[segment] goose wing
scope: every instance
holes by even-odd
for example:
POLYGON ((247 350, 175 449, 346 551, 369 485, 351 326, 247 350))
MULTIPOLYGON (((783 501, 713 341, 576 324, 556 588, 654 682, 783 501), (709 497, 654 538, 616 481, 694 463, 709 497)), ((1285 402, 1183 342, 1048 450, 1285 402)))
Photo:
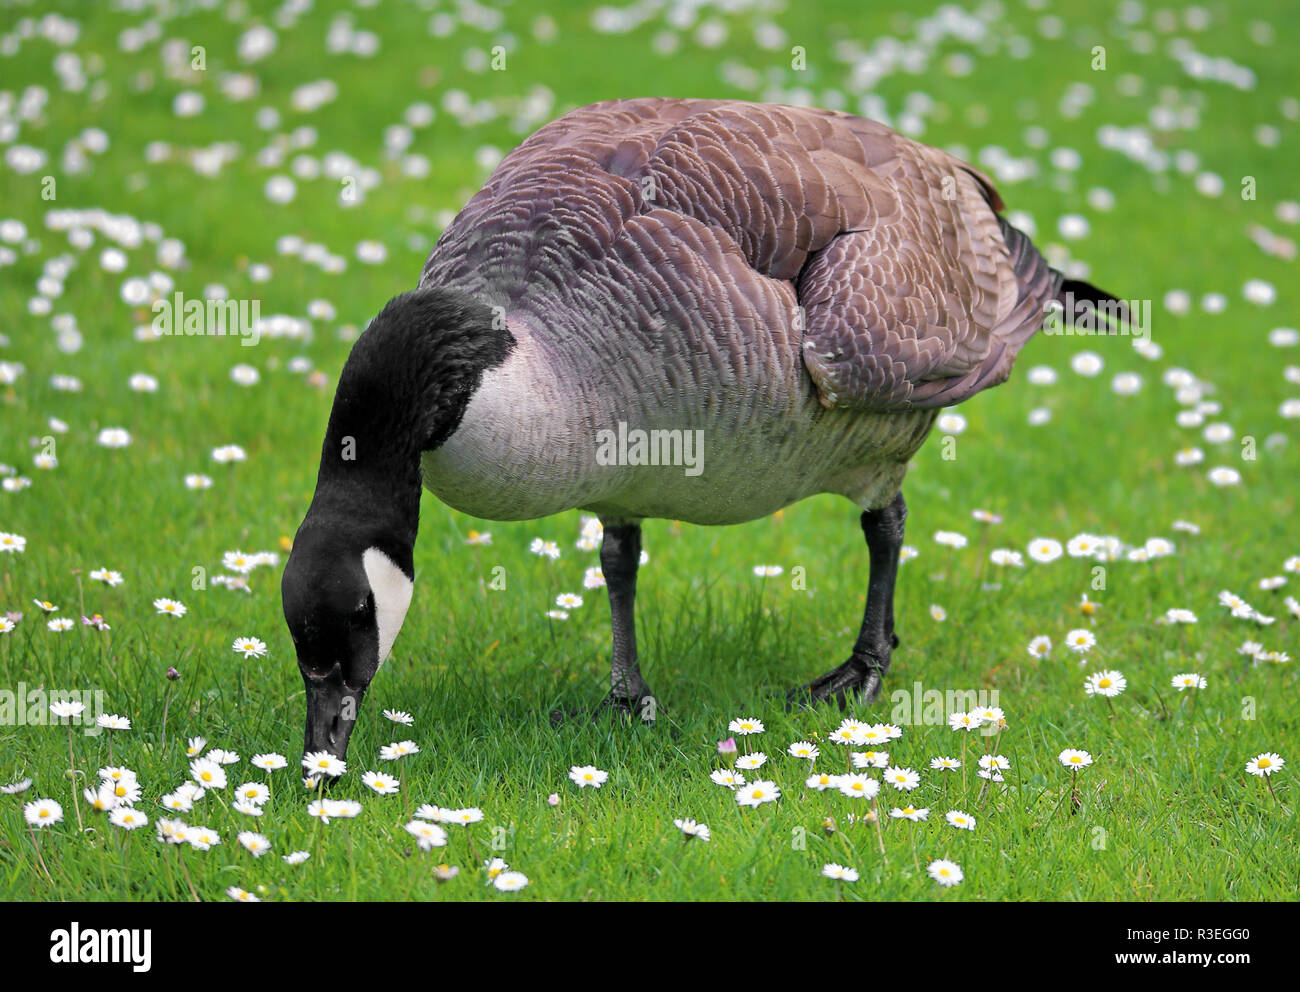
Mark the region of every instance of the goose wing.
MULTIPOLYGON (((996 216, 1004 206, 988 179, 966 164, 871 121, 838 112, 729 101, 642 99, 607 102, 578 109, 545 126, 510 154, 443 236, 426 266, 422 282, 457 283, 513 305, 570 299, 596 269, 607 279, 612 258, 627 263, 629 241, 665 240, 658 257, 677 260, 698 240, 729 263, 700 265, 728 283, 727 298, 751 296, 775 337, 802 344, 803 360, 824 405, 882 411, 952 404, 1006 378, 1017 350, 1042 324, 1043 309, 1060 283, 1028 240, 996 216), (772 284, 793 286, 793 296, 772 284)), ((657 278, 653 272, 627 272, 628 284, 657 278)), ((750 317, 740 322, 752 335, 765 330, 750 317)))

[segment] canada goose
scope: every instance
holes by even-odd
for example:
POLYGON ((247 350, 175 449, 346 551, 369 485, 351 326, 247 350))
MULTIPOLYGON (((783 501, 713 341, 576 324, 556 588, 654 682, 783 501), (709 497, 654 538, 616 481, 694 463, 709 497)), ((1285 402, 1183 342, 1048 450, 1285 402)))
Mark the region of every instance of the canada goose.
POLYGON ((860 506, 870 565, 866 612, 849 660, 797 691, 812 700, 877 697, 895 645, 892 598, 906 512, 900 485, 939 410, 1005 380, 1019 349, 1042 325, 1046 306, 1066 292, 1095 304, 1112 297, 1051 269, 1026 237, 997 215, 1004 205, 987 178, 970 166, 869 120, 832 111, 716 100, 635 99, 600 103, 573 111, 539 130, 509 155, 438 240, 415 290, 392 299, 357 340, 341 374, 323 445, 316 491, 282 576, 283 605, 307 691, 306 750, 344 754, 362 696, 392 646, 410 603, 421 484, 458 511, 494 520, 535 519, 578 507, 596 513, 605 526, 600 556, 612 613, 611 703, 636 714, 651 693, 638 667, 633 609, 643 518, 727 525, 752 520, 816 493, 839 493, 860 506), (704 439, 701 471, 601 455, 602 441, 635 430, 704 439))

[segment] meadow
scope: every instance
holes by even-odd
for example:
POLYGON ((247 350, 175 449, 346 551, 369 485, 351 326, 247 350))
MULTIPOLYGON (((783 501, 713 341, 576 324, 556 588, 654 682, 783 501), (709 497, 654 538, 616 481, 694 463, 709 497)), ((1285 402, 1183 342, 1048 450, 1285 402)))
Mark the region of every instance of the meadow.
POLYGON ((0 898, 8 900, 1294 900, 1300 879, 1295 787, 1300 455, 1300 305, 1295 296, 1300 101, 1291 47, 1300 11, 1282 2, 1186 5, 1080 0, 884 4, 427 2, 0 3, 0 582, 0 898), (897 590, 898 647, 881 701, 871 708, 784 710, 783 693, 847 658, 865 603, 867 558, 853 505, 824 495, 747 525, 712 529, 648 520, 637 607, 642 668, 660 703, 654 724, 550 718, 551 711, 593 706, 608 688, 609 618, 592 525, 579 513, 519 524, 471 519, 424 495, 415 598, 394 652, 372 687, 328 807, 302 784, 303 687, 280 609, 279 573, 312 491, 334 384, 354 338, 389 297, 413 287, 437 235, 510 147, 567 108, 641 95, 706 96, 819 105, 868 115, 980 165, 1052 263, 1150 309, 1149 334, 1094 337, 1036 335, 1008 382, 945 414, 907 476, 908 547, 897 590), (155 299, 259 301, 261 338, 153 333, 155 299), (49 701, 75 692, 87 711, 123 728, 81 726, 50 712, 49 701), (674 822, 707 824, 707 840, 674 822))

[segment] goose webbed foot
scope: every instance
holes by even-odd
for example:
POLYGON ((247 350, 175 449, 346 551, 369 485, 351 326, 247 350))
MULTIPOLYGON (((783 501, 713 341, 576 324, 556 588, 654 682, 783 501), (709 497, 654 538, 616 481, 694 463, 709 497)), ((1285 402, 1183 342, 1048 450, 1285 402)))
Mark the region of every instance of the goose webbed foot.
POLYGON ((874 703, 881 691, 884 673, 888 666, 888 657, 883 661, 864 655, 855 655, 831 671, 803 686, 790 690, 786 695, 786 706, 787 710, 799 705, 812 705, 833 700, 841 710, 846 709, 850 700, 867 705, 874 703))
POLYGON ((594 722, 608 720, 627 725, 654 724, 659 712, 659 704, 647 685, 640 692, 631 694, 612 691, 594 707, 573 707, 550 711, 550 721, 554 729, 567 722, 578 721, 594 722))
POLYGON ((890 664, 892 652, 899 644, 897 635, 890 635, 890 647, 871 652, 856 651, 849 659, 831 671, 807 684, 791 690, 786 695, 786 710, 798 705, 808 706, 833 700, 841 710, 846 709, 850 700, 868 706, 876 701, 883 687, 883 681, 890 664))

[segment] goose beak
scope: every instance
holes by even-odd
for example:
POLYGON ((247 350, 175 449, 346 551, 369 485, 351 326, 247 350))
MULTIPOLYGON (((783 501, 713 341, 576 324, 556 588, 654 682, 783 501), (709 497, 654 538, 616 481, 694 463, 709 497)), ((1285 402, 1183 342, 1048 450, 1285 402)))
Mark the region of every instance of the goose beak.
POLYGON ((356 721, 364 689, 354 689, 345 683, 340 665, 336 664, 326 676, 304 675, 307 705, 304 753, 326 751, 341 759, 345 759, 349 739, 356 721))

